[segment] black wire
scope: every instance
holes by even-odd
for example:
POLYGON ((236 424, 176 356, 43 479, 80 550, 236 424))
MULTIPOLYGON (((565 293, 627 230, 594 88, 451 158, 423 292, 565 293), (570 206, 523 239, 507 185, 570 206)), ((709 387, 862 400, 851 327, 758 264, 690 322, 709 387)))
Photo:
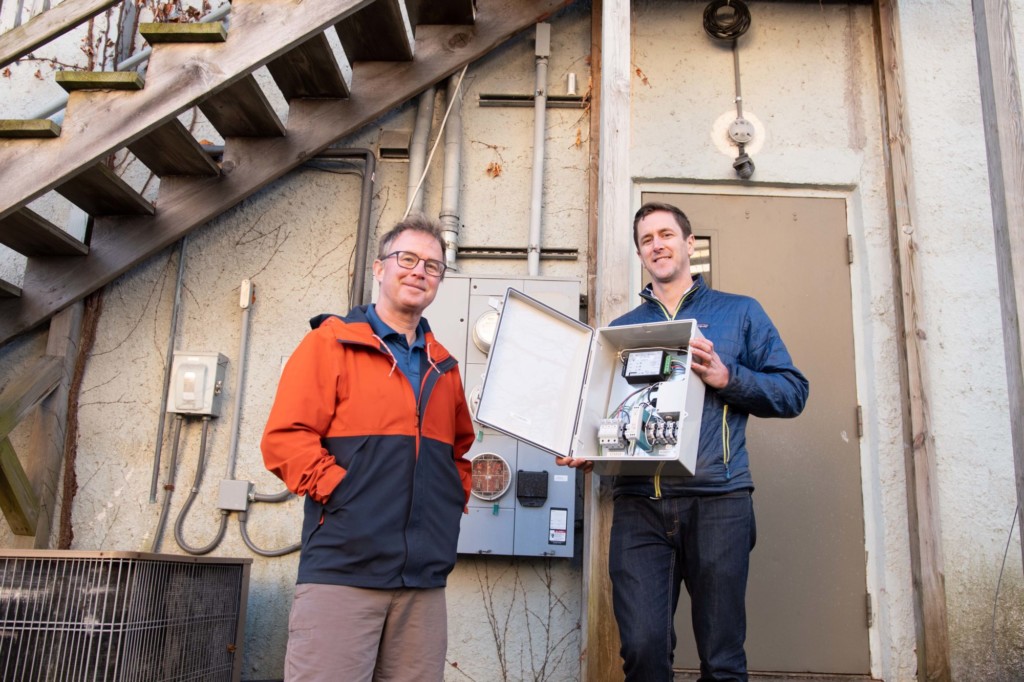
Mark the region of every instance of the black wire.
POLYGON ((715 39, 726 40, 734 40, 743 35, 750 28, 751 18, 749 9, 742 0, 713 0, 706 7, 703 14, 703 26, 708 35, 715 39), (718 11, 726 7, 731 8, 732 12, 721 13, 718 11))

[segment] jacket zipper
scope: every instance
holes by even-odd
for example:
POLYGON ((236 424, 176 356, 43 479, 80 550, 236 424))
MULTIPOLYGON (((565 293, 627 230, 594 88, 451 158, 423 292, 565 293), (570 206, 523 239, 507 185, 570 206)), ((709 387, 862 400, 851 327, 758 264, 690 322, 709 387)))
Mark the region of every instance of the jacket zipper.
MULTIPOLYGON (((684 293, 677 305, 674 313, 670 314, 668 310, 660 300, 654 294, 652 289, 650 299, 654 301, 665 316, 667 321, 672 321, 679 313, 683 305, 696 289, 696 281, 693 286, 684 293)), ((653 481, 654 483, 654 499, 661 499, 662 495, 660 486, 661 474, 664 463, 656 469, 653 481)))

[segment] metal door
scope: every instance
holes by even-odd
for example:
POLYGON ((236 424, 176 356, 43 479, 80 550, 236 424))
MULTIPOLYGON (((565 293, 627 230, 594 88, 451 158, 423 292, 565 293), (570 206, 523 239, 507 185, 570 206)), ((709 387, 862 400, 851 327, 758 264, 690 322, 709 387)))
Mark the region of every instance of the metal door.
MULTIPOLYGON (((747 649, 749 670, 811 673, 862 674, 870 673, 864 529, 853 341, 846 202, 840 198, 644 193, 643 201, 664 201, 678 206, 687 214, 699 239, 710 241, 709 275, 715 289, 750 295, 759 300, 779 330, 796 363, 810 380, 810 397, 803 415, 793 420, 752 418, 748 424, 748 446, 756 490, 754 496, 758 533, 757 546, 752 554, 747 602, 748 620, 747 649)), ((679 643, 676 653, 677 668, 698 667, 690 622, 689 603, 684 590, 675 619, 679 643)))

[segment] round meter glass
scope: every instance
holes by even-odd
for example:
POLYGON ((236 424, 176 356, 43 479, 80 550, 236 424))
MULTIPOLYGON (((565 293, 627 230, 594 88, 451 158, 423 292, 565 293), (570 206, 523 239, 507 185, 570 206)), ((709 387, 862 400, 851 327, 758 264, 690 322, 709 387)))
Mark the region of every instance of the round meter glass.
POLYGON ((488 310, 478 317, 473 326, 472 335, 474 343, 480 351, 486 354, 489 353, 496 331, 499 316, 497 310, 488 310))
POLYGON ((472 476, 471 493, 479 499, 486 501, 494 501, 501 497, 509 488, 511 481, 511 470, 506 460, 496 453, 481 453, 473 458, 471 462, 471 472, 472 476))

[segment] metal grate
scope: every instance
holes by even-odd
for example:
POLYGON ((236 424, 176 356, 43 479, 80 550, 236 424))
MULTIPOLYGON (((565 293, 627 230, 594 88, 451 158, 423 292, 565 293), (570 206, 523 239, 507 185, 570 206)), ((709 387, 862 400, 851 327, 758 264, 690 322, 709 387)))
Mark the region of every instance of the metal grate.
POLYGON ((134 682, 239 681, 250 559, 218 559, 122 552, 0 552, 0 680, 7 682, 134 682))

